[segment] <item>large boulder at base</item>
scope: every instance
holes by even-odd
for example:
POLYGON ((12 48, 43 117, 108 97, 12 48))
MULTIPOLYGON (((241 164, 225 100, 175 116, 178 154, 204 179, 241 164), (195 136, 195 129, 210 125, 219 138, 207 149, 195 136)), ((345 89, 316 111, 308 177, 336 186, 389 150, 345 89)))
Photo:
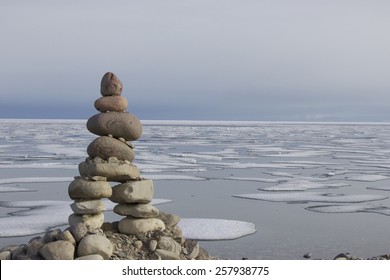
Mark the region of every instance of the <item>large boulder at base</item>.
POLYGON ((127 109, 128 103, 127 99, 122 96, 105 96, 96 100, 94 104, 95 108, 99 111, 103 113, 112 111, 119 112, 125 111, 127 109))
POLYGON ((77 256, 80 257, 86 256, 88 255, 97 254, 101 255, 104 259, 109 259, 111 256, 113 252, 113 245, 110 240, 105 237, 101 235, 91 234, 93 235, 88 235, 83 238, 80 242, 77 249, 77 256))
POLYGON ((94 199, 107 198, 112 195, 112 191, 111 186, 108 182, 104 181, 96 181, 85 179, 80 177, 71 182, 68 189, 68 193, 70 198, 74 200, 81 199, 94 199))
POLYGON ((115 74, 111 72, 107 72, 102 78, 100 91, 103 97, 104 96, 122 95, 123 86, 122 82, 119 79, 115 74))
POLYGON ((88 145, 87 150, 88 155, 92 158, 98 157, 104 160, 108 160, 111 157, 115 157, 119 160, 133 162, 135 155, 133 148, 126 144, 126 143, 111 137, 106 136, 102 136, 97 138, 88 145))
POLYGON ((85 177, 92 176, 100 176, 107 177, 108 181, 118 182, 122 182, 139 179, 140 175, 140 170, 135 166, 130 164, 122 163, 99 163, 87 162, 83 162, 79 164, 79 171, 80 175, 85 177))
POLYGON ((70 243, 70 242, 61 240, 45 244, 39 251, 40 254, 44 259, 49 260, 73 260, 74 258, 75 247, 70 243))
POLYGON ((136 218, 126 217, 120 221, 118 226, 119 232, 123 233, 124 234, 131 234, 146 233, 152 231, 161 230, 165 230, 165 225, 160 219, 154 218, 138 219, 136 218))
POLYGON ((151 202, 153 197, 154 191, 154 186, 152 180, 145 179, 143 180, 131 181, 127 182, 117 185, 112 188, 112 195, 109 199, 113 202, 118 203, 147 203, 151 202))
POLYGON ((104 202, 99 199, 95 200, 89 200, 77 201, 71 204, 70 206, 72 210, 74 213, 83 215, 84 214, 96 214, 102 212, 104 212, 106 208, 105 207, 104 202))
POLYGON ((124 216, 131 216, 137 218, 148 218, 155 217, 159 215, 159 210, 151 204, 150 203, 144 204, 139 203, 133 204, 129 204, 125 203, 127 204, 118 204, 114 207, 113 212, 119 215, 124 216))
POLYGON ((126 112, 107 112, 97 114, 88 119, 87 124, 87 129, 92 133, 101 136, 106 136, 111 135, 116 138, 123 138, 127 141, 133 141, 139 139, 142 134, 142 127, 141 123, 137 117, 130 113, 126 112))
POLYGON ((72 226, 78 223, 82 223, 86 225, 88 228, 88 226, 92 228, 100 228, 102 225, 104 221, 104 215, 103 213, 99 213, 97 214, 90 215, 84 214, 86 215, 71 214, 68 219, 69 225, 72 226))

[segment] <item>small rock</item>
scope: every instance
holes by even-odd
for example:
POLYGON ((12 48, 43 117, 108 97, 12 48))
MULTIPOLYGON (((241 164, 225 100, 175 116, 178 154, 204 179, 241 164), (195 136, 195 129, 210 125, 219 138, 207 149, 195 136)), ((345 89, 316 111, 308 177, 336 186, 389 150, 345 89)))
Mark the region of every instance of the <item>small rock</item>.
POLYGON ((93 228, 100 228, 102 225, 104 221, 104 215, 103 213, 100 213, 91 215, 84 214, 86 215, 71 214, 68 219, 69 223, 71 226, 78 223, 83 223, 87 226, 89 226, 93 228))
POLYGON ((135 166, 130 164, 114 163, 99 163, 101 164, 93 163, 83 162, 79 164, 79 172, 81 176, 100 176, 107 177, 107 181, 120 182, 125 182, 131 180, 135 180, 139 179, 140 175, 140 170, 135 166))
POLYGON ((147 203, 148 204, 119 204, 114 207, 113 212, 119 215, 124 216, 131 216, 137 218, 150 218, 158 216, 159 212, 159 210, 151 204, 147 203))
POLYGON ((57 240, 58 236, 63 232, 59 229, 54 229, 56 230, 53 230, 46 232, 44 236, 43 237, 43 242, 46 243, 52 242, 57 240))
POLYGON ((122 83, 119 79, 115 74, 111 72, 108 72, 102 77, 100 91, 103 97, 104 96, 118 96, 122 94, 123 87, 122 83))
POLYGON ((95 109, 103 113, 104 112, 114 111, 117 112, 125 111, 128 107, 128 103, 127 99, 122 96, 118 95, 114 96, 104 96, 98 99, 94 102, 95 109))
POLYGON ((49 243, 45 244, 39 251, 40 255, 45 259, 48 260, 73 260, 74 258, 75 247, 69 242, 68 241, 58 240, 60 241, 56 241, 49 243))
POLYGON ((27 245, 26 250, 26 254, 30 256, 37 256, 39 252, 39 251, 45 244, 43 238, 39 238, 41 239, 35 239, 33 240, 27 245))
POLYGON ((302 256, 306 259, 310 259, 312 257, 311 253, 307 253, 302 256))
POLYGON ((97 254, 90 254, 92 255, 88 255, 81 257, 75 258, 75 260, 104 260, 104 259, 101 255, 97 254))
POLYGON ((142 241, 138 240, 134 242, 134 247, 138 250, 140 250, 141 249, 143 245, 142 241))
POLYGON ((80 242, 77 249, 77 253, 78 257, 80 257, 88 255, 97 254, 101 255, 104 259, 109 259, 111 256, 113 252, 113 245, 110 240, 103 236, 99 235, 93 235, 88 235, 83 238, 80 242))
POLYGON ((198 242, 194 240, 187 239, 184 243, 184 247, 187 251, 188 258, 191 259, 195 259, 199 254, 199 249, 200 247, 198 242))
POLYGON ((160 218, 168 228, 173 227, 179 223, 180 219, 180 217, 179 216, 174 214, 166 213, 160 211, 158 218, 160 218))
POLYGON ((22 245, 20 245, 15 248, 11 251, 11 259, 13 260, 18 259, 16 258, 20 255, 26 255, 26 245, 24 244, 22 245))
POLYGON ((112 188, 112 195, 109 199, 113 202, 118 203, 150 203, 153 197, 154 191, 153 181, 151 180, 143 179, 145 180, 131 181, 117 185, 112 188))
POLYGON ((70 230, 66 230, 64 231, 58 236, 58 240, 60 240, 69 241, 72 245, 76 246, 76 241, 74 237, 71 233, 70 230))
POLYGON ((164 224, 161 220, 154 218, 139 219, 135 218, 126 217, 119 222, 119 232, 120 232, 124 234, 134 234, 145 233, 151 231, 162 230, 166 229, 164 224))
POLYGON ((70 206, 72 210, 74 213, 83 215, 84 214, 96 214, 105 211, 105 206, 103 202, 99 199, 95 200, 86 200, 72 203, 70 206))
POLYGON ((152 253, 153 252, 156 250, 158 242, 155 240, 153 239, 149 241, 149 249, 152 253))
POLYGON ((11 252, 9 251, 2 251, 0 254, 0 260, 11 260, 11 252))
POLYGON ((350 259, 350 255, 347 253, 348 254, 342 253, 338 254, 334 259, 335 260, 348 260, 350 259))
POLYGON ((178 255, 173 252, 162 249, 156 249, 155 252, 161 259, 162 260, 178 260, 180 259, 179 255, 178 255))
POLYGON ((78 242, 88 233, 88 229, 86 225, 83 223, 76 223, 73 225, 71 225, 69 230, 73 236, 76 241, 77 242, 78 242))
MULTIPOLYGON (((74 200, 81 199, 94 199, 107 198, 111 196, 112 192, 111 185, 105 181, 84 179, 79 177, 70 183, 68 190, 69 197, 74 200)), ((91 177, 97 178, 95 175, 91 177)), ((105 178, 104 176, 99 178, 105 178)))
POLYGON ((181 249, 181 245, 175 241, 171 238, 166 236, 161 236, 158 242, 158 246, 156 246, 160 249, 163 249, 169 251, 170 251, 177 255, 180 255, 181 249))
POLYGON ((135 155, 134 150, 125 143, 116 139, 105 136, 102 136, 97 138, 88 145, 87 150, 88 155, 93 158, 98 157, 103 158, 101 159, 107 160, 111 163, 116 163, 120 161, 127 160, 131 163, 134 159, 135 155), (116 161, 114 162, 109 160, 110 157, 115 157, 116 161))
POLYGON ((141 123, 138 118, 134 115, 130 113, 126 112, 108 112, 97 114, 88 119, 87 124, 87 130, 96 135, 103 136, 107 136, 110 134, 112 134, 114 138, 123 138, 127 141, 134 141, 140 138, 142 134, 142 127, 141 123))

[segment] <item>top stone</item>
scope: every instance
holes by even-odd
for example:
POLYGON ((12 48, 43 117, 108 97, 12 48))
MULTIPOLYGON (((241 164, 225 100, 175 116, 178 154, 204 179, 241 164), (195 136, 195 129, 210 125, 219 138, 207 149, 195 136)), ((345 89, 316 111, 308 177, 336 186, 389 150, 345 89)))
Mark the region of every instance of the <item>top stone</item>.
POLYGON ((115 74, 111 72, 107 72, 103 77, 101 81, 101 95, 104 96, 118 96, 122 94, 123 85, 119 79, 115 74))

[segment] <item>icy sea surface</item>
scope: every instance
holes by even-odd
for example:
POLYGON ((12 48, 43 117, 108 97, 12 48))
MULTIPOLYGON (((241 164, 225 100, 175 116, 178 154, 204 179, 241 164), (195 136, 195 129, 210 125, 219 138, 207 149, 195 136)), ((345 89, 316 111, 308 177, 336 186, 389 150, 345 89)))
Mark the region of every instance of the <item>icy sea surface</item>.
MULTIPOLYGON (((308 123, 157 121, 142 121, 144 130, 141 139, 134 142, 136 157, 134 164, 140 168, 142 177, 153 179, 155 186, 154 204, 162 211, 178 214, 182 218, 180 225, 186 237, 200 240, 201 244, 214 256, 231 259, 301 259, 305 253, 311 253, 314 258, 332 258, 339 253, 346 252, 362 257, 390 254, 390 123, 308 123)), ((51 228, 65 228, 71 211, 67 190, 69 184, 78 173, 77 166, 87 157, 86 148, 96 136, 87 131, 84 120, 4 120, 0 121, 0 246, 25 243, 33 237, 51 228)), ((112 212, 114 204, 106 200, 106 221, 116 221, 122 218, 112 212)))

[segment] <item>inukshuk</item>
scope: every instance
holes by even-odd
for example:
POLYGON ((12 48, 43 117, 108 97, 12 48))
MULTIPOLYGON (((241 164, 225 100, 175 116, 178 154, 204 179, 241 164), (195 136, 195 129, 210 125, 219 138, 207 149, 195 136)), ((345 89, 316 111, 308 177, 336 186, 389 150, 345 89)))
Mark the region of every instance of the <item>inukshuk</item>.
POLYGON ((142 133, 142 126, 138 118, 127 111, 128 101, 122 95, 122 84, 115 74, 108 72, 103 77, 101 83, 101 97, 95 101, 94 106, 100 112, 87 120, 87 128, 90 132, 99 136, 88 145, 87 152, 89 156, 86 161, 79 164, 79 172, 81 177, 76 177, 69 187, 69 197, 76 201, 70 206, 75 214, 69 215, 69 224, 72 225, 81 222, 93 228, 100 228, 104 221, 103 212, 105 208, 101 198, 108 198, 115 203, 119 203, 112 209, 117 214, 125 217, 120 221, 118 226, 119 232, 126 234, 144 233, 165 228, 165 224, 160 219, 156 218, 159 214, 158 209, 151 205, 154 192, 154 188, 152 180, 140 178, 140 170, 132 163, 135 157, 134 146, 129 142, 139 139, 142 133), (110 182, 120 183, 111 188, 110 182))

